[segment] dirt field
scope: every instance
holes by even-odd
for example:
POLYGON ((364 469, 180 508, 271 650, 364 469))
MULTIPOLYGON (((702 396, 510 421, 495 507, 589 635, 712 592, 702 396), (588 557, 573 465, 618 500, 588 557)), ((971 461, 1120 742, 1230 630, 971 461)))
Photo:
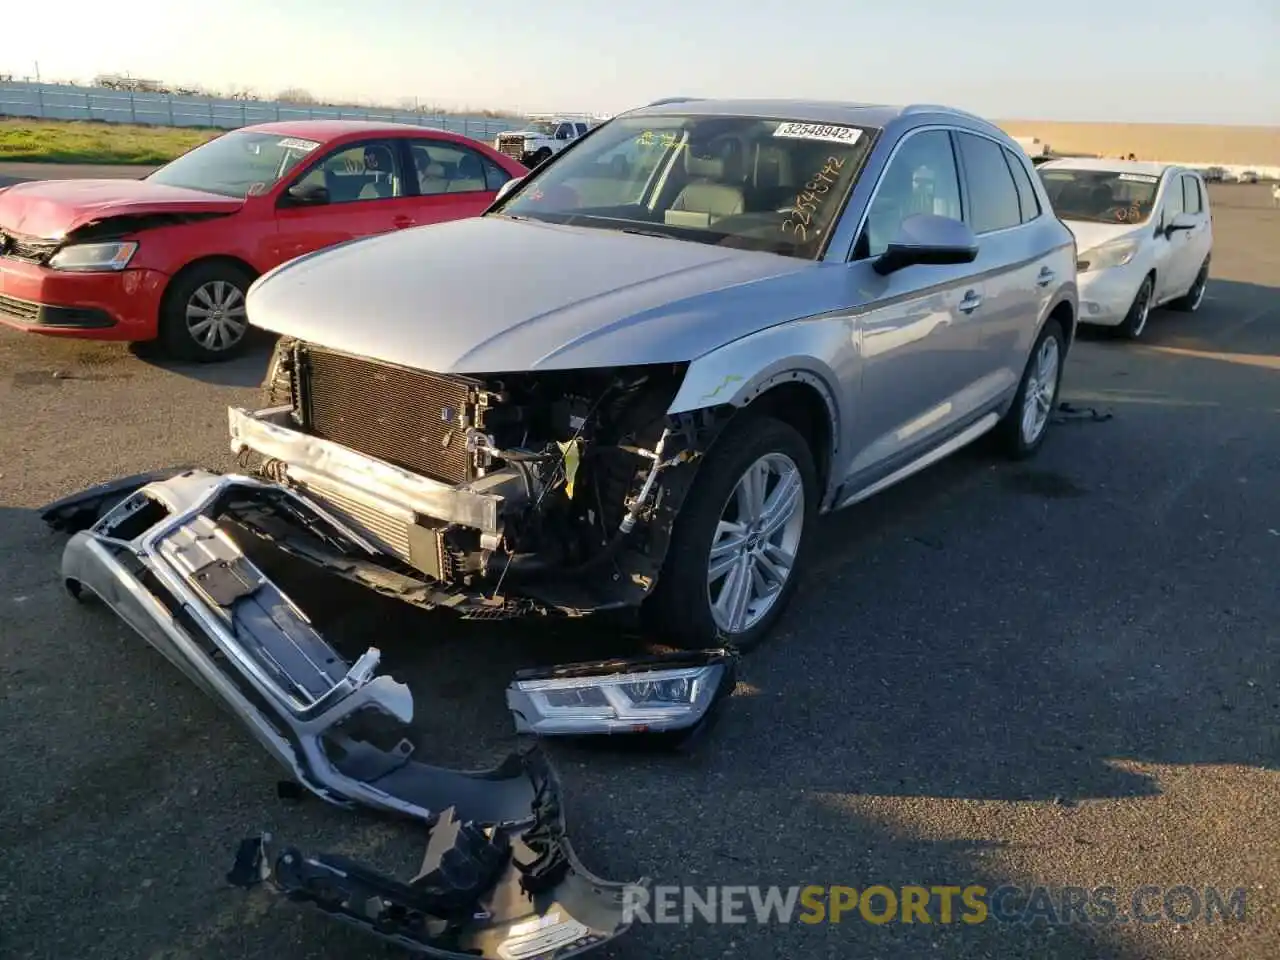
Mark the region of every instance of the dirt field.
POLYGON ((1224 126, 1185 124, 1121 124, 1064 122, 1026 120, 996 121, 1007 132, 1014 136, 1033 136, 1050 145, 1056 152, 1097 154, 1111 156, 1133 153, 1140 159, 1147 159, 1224 165, 1235 164, 1266 166, 1280 165, 1280 126, 1224 126))

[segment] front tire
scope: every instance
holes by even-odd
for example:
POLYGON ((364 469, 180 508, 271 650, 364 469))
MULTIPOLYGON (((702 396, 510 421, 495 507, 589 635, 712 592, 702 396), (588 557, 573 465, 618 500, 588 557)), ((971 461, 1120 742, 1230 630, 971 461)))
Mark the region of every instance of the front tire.
POLYGON ((1012 459, 1019 460, 1031 457, 1043 444, 1057 399, 1062 373, 1062 359, 1065 355, 1065 337, 1058 321, 1051 317, 1046 322, 1032 350, 1012 405, 995 429, 996 438, 1003 452, 1012 459))
POLYGON ((242 353, 247 344, 249 328, 244 298, 253 279, 245 270, 232 264, 211 262, 197 265, 177 277, 166 292, 161 309, 160 338, 167 353, 177 359, 206 363, 228 360, 242 353))
POLYGON ((729 644, 743 651, 759 643, 778 620, 795 590, 806 553, 820 494, 814 458, 806 440, 792 426, 771 417, 746 414, 731 423, 709 452, 678 515, 658 585, 644 606, 645 621, 658 640, 676 647, 693 648, 729 644))
POLYGON ((1154 281, 1152 276, 1148 275, 1144 279, 1124 320, 1116 329, 1117 335, 1127 340, 1136 340, 1140 338, 1145 330, 1149 318, 1154 292, 1154 281))
POLYGON ((1209 273, 1209 263, 1207 259, 1200 269, 1192 286, 1185 295, 1170 302, 1167 306, 1173 310, 1190 313, 1196 312, 1200 307, 1204 299, 1209 273))

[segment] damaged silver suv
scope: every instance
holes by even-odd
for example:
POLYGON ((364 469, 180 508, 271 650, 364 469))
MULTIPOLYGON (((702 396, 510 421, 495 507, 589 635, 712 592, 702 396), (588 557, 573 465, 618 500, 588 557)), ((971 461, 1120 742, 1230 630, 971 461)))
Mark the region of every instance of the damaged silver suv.
POLYGON ((659 103, 612 119, 511 189, 483 217, 360 241, 293 261, 262 278, 249 293, 250 322, 283 335, 271 368, 272 408, 230 412, 234 448, 264 455, 269 475, 305 491, 350 521, 383 553, 420 579, 432 602, 486 615, 536 609, 576 613, 640 605, 660 635, 686 647, 727 640, 743 648, 768 631, 795 585, 817 515, 864 499, 992 429, 1016 457, 1034 452, 1044 436, 1076 320, 1075 249, 1018 146, 990 123, 946 108, 691 100, 659 103))
MULTIPOLYGON (((231 444, 271 482, 308 498, 348 528, 387 575, 374 586, 423 606, 445 606, 469 617, 640 608, 657 635, 679 647, 748 646, 769 631, 796 585, 817 516, 867 498, 989 431, 1016 457, 1031 455, 1043 441, 1076 322, 1075 241, 1054 214, 1024 153, 999 128, 968 114, 936 106, 893 108, 824 103, 675 100, 632 111, 601 126, 510 189, 482 217, 364 239, 294 260, 258 280, 247 296, 251 323, 282 335, 269 370, 267 408, 230 410, 231 444)), ((352 577, 341 558, 325 565, 352 577)))

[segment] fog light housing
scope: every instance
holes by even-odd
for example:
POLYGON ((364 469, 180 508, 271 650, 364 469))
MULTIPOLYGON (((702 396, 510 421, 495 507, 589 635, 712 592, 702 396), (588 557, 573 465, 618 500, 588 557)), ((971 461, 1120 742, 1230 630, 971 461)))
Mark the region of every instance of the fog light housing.
POLYGON ((589 736, 602 734, 661 733, 685 730, 700 724, 717 701, 733 688, 736 657, 724 649, 578 664, 520 672, 507 689, 507 698, 518 732, 549 736, 589 736))

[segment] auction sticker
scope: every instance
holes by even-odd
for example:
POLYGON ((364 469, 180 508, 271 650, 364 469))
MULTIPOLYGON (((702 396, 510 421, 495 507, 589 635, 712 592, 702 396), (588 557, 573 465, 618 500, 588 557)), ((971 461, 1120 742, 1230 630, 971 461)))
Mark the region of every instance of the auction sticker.
POLYGON ((317 148, 320 144, 314 141, 294 138, 285 138, 278 141, 277 146, 288 149, 296 149, 305 152, 309 152, 317 148))
POLYGON ((855 127, 792 122, 782 122, 775 131, 774 137, 817 140, 841 143, 849 145, 856 144, 864 131, 855 127))
POLYGON ((1158 176, 1134 174, 1120 174, 1118 179, 1122 181, 1129 182, 1152 184, 1158 183, 1159 179, 1158 176))

